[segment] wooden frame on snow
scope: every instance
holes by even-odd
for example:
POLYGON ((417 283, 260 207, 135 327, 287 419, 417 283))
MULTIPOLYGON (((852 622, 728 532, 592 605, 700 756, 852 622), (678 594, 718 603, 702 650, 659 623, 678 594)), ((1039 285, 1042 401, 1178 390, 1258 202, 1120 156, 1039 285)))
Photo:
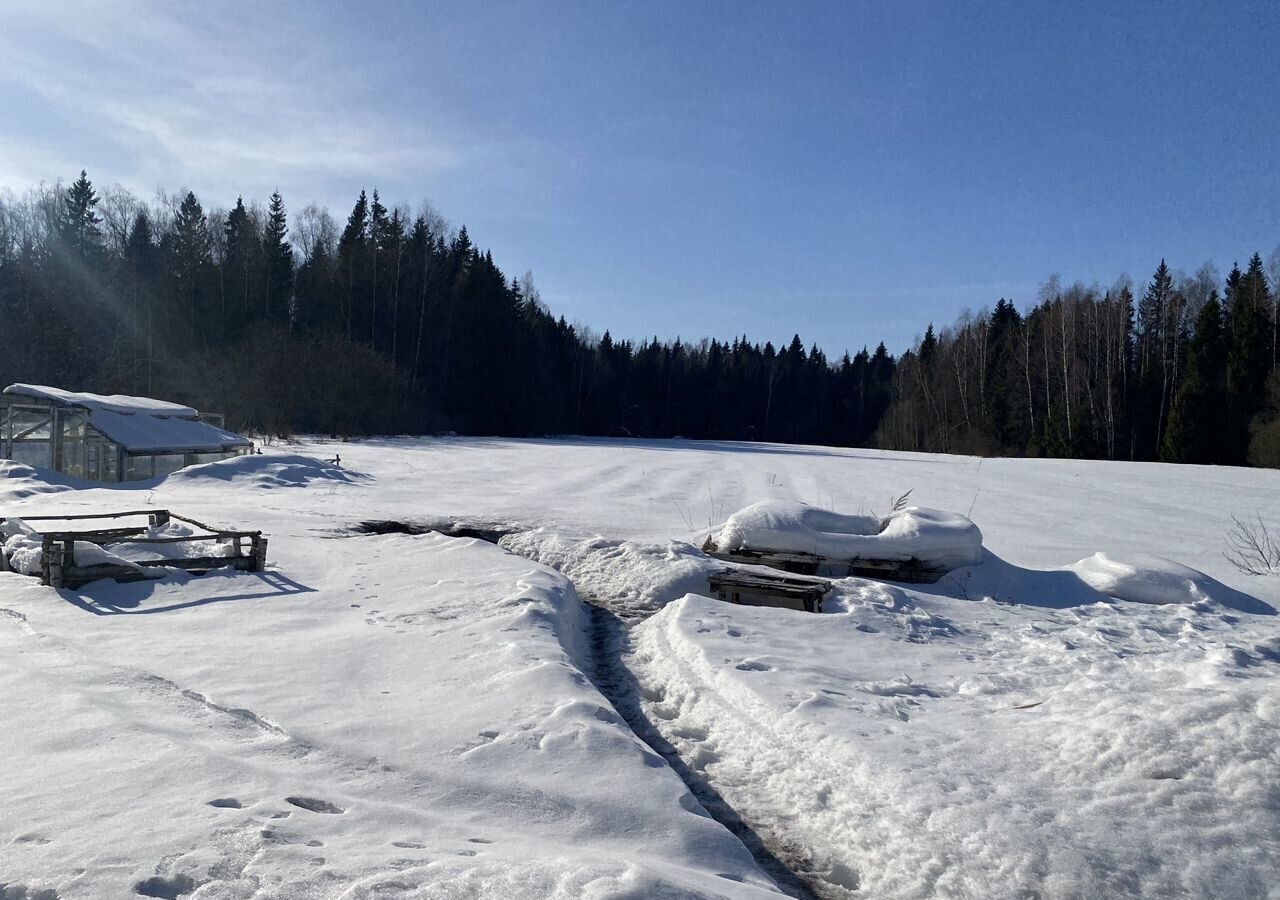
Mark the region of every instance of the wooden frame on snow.
POLYGON ((99 514, 21 516, 23 522, 104 520, 147 516, 149 525, 82 530, 63 530, 38 533, 42 542, 42 558, 41 583, 54 587, 76 588, 92 581, 105 578, 121 582, 145 580, 148 576, 137 568, 170 567, 203 574, 212 569, 225 568, 261 573, 265 568, 267 541, 262 532, 218 529, 166 510, 141 510, 99 514), (145 545, 163 545, 213 542, 231 545, 231 554, 132 561, 130 566, 108 564, 81 566, 75 562, 75 545, 78 541, 101 546, 118 543, 145 545), (203 534, 158 538, 145 536, 149 528, 161 527, 171 521, 182 522, 201 530, 203 534))
POLYGON ((790 609, 811 612, 821 612, 821 601, 830 590, 830 584, 822 581, 727 569, 709 577, 710 592, 720 600, 740 605, 790 609))
POLYGON ((934 583, 945 574, 946 570, 925 567, 918 559, 899 560, 849 559, 836 559, 800 552, 740 548, 726 552, 718 550, 713 538, 709 537, 701 548, 708 556, 728 562, 757 564, 795 574, 814 575, 837 578, 855 576, 910 583, 934 583))

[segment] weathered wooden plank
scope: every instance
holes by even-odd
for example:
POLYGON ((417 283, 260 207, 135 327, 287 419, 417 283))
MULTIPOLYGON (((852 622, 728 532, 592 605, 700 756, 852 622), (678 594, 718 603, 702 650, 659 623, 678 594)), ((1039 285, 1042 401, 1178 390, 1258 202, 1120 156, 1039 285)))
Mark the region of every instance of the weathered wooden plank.
POLYGON ((703 547, 708 556, 728 562, 750 562, 797 574, 814 575, 825 568, 832 577, 858 576, 911 583, 932 583, 941 578, 945 571, 926 567, 918 560, 834 559, 811 554, 777 551, 750 550, 746 549, 724 552, 720 552, 712 545, 703 547))

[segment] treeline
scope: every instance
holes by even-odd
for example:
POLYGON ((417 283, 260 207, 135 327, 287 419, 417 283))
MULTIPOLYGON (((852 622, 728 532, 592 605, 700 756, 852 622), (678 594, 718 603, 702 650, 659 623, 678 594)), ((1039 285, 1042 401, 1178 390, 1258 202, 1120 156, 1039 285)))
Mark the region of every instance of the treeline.
POLYGON ((1108 290, 1077 284, 1064 288, 1055 278, 1043 287, 1038 303, 1024 315, 1003 298, 990 313, 962 316, 955 324, 936 333, 931 325, 922 339, 899 359, 891 404, 877 432, 877 441, 885 448, 1002 455, 1077 457, 1217 464, 1280 466, 1280 378, 1277 374, 1277 297, 1259 254, 1254 254, 1245 271, 1233 267, 1220 292, 1211 268, 1176 278, 1162 260, 1139 299, 1127 279, 1108 290))
POLYGON ((796 336, 783 347, 746 338, 633 342, 593 334, 549 312, 529 274, 509 278, 463 227, 452 230, 435 210, 385 206, 377 191, 360 194, 343 224, 314 204, 290 215, 278 192, 265 205, 239 200, 229 209, 206 209, 190 191, 144 203, 119 187, 98 193, 84 172, 72 184, 36 187, 21 197, 0 197, 0 384, 25 380, 99 392, 152 395, 226 413, 234 427, 263 434, 318 432, 341 436, 452 431, 499 435, 578 434, 764 440, 987 454, 1040 455, 1280 465, 1280 422, 1276 364, 1276 297, 1259 256, 1227 278, 1221 294, 1212 271, 1177 277, 1162 263, 1139 300, 1124 280, 1108 291, 1050 281, 1025 316, 1007 300, 934 333, 896 360, 882 345, 834 360, 796 336))
POLYGON ((423 431, 513 435, 560 433, 772 440, 848 444, 866 444, 888 405, 895 362, 883 346, 831 363, 815 345, 807 351, 797 335, 785 349, 749 341, 614 341, 608 331, 600 338, 549 313, 530 276, 510 278, 472 240, 465 226, 452 231, 435 211, 385 206, 377 191, 359 196, 343 226, 313 204, 290 217, 278 192, 264 206, 239 200, 231 209, 205 209, 195 194, 162 195, 148 205, 118 187, 99 193, 83 172, 73 184, 32 189, 22 198, 0 198, 0 325, 4 330, 0 383, 31 381, 100 392, 152 395, 226 413, 234 426, 261 433, 321 432, 344 436, 423 431))

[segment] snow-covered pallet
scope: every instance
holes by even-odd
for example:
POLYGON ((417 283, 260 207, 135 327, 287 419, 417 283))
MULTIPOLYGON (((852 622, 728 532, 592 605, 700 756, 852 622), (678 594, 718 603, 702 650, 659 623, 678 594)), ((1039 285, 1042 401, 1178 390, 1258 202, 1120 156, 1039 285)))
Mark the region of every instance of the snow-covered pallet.
MULTIPOLYGON (((218 567, 257 572, 265 568, 267 541, 261 532, 217 529, 167 510, 143 510, 101 514, 25 516, 20 520, 26 523, 41 521, 60 522, 125 519, 146 517, 149 524, 84 530, 32 531, 40 544, 40 563, 36 572, 44 585, 75 588, 99 579, 109 579, 121 582, 136 581, 156 577, 146 569, 161 567, 203 573, 218 567), (135 558, 124 558, 104 549, 113 545, 128 545, 135 558), (165 533, 172 523, 184 523, 204 533, 177 526, 184 533, 165 533), (159 558, 136 558, 140 554, 151 553, 159 558), (213 544, 206 553, 203 544, 213 544), (180 550, 181 556, 167 551, 180 550), (77 544, 82 554, 77 559, 77 544)), ((18 568, 0 550, 0 569, 18 568)))
POLYGON ((955 568, 979 563, 982 555, 982 534, 974 523, 960 514, 921 507, 897 507, 887 516, 837 513, 794 501, 764 500, 738 511, 707 538, 701 549, 712 557, 732 562, 760 564, 792 573, 838 578, 857 576, 901 582, 930 583, 955 568))

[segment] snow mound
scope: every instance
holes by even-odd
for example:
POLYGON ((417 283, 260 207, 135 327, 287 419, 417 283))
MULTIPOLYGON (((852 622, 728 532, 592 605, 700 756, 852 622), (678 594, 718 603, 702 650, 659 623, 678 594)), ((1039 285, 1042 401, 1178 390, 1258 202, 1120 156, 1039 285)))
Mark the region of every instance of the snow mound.
POLYGON ((0 553, 11 570, 24 575, 36 574, 41 571, 43 559, 41 541, 36 531, 19 518, 8 518, 0 520, 0 553))
POLYGON ((1117 599, 1148 604, 1189 604, 1208 601, 1240 609, 1242 599, 1260 607, 1265 605, 1229 587, 1200 571, 1159 556, 1144 554, 1128 554, 1122 559, 1099 552, 1065 568, 1098 592, 1117 599))
POLYGON ((9 460, 0 460, 0 498, 7 500, 16 500, 40 494, 63 492, 90 485, 61 475, 9 460))
POLYGON ((321 482, 353 484, 369 480, 370 476, 312 458, 291 454, 287 455, 249 455, 188 467, 170 476, 170 480, 217 480, 247 484, 253 487, 268 489, 283 487, 305 487, 314 482, 321 482))
POLYGON ((972 521, 960 514, 920 507, 908 507, 881 518, 869 515, 845 515, 794 501, 768 500, 753 504, 732 515, 712 538, 722 553, 746 549, 807 553, 832 559, 919 560, 924 566, 948 569, 979 563, 982 553, 982 533, 972 521))

